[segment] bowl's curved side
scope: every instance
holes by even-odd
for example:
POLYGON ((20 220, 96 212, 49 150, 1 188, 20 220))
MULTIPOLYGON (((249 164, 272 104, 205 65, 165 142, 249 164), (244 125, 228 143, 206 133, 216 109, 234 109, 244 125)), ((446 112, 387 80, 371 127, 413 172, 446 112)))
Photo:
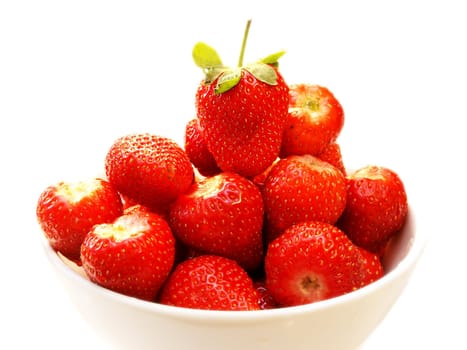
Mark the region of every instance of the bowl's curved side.
POLYGON ((130 298, 100 287, 94 284, 68 267, 48 245, 44 244, 46 254, 72 301, 89 324, 118 349, 202 349, 209 350, 222 348, 223 350, 254 349, 282 350, 286 348, 301 349, 353 349, 361 345, 383 319, 402 292, 414 269, 421 251, 419 240, 415 240, 415 227, 412 214, 397 243, 398 249, 405 249, 406 255, 395 254, 387 263, 391 265, 392 270, 382 279, 353 293, 314 304, 271 310, 238 312, 195 310, 172 307, 130 298))

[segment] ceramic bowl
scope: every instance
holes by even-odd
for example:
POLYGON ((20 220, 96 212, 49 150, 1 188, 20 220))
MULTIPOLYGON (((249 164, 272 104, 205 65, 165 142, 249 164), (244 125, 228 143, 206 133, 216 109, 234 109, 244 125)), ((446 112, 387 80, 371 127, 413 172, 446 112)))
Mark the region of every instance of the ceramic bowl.
POLYGON ((274 350, 292 349, 296 350, 305 349, 330 350, 355 349, 362 344, 383 319, 402 292, 409 280, 423 249, 425 238, 422 232, 417 231, 415 211, 410 207, 406 223, 402 231, 397 235, 383 261, 387 272, 383 278, 361 289, 339 297, 307 305, 259 311, 214 311, 179 308, 140 300, 122 295, 103 288, 87 280, 80 270, 62 258, 44 241, 45 253, 72 301, 88 323, 116 349, 152 349, 185 350, 189 349, 218 350, 261 349, 274 350))

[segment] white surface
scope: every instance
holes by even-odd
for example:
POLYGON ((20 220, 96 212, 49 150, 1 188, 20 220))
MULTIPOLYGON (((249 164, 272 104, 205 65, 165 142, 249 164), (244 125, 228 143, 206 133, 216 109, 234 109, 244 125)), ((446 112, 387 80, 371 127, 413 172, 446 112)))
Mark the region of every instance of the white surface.
POLYGON ((464 336, 467 288, 464 284, 466 231, 464 223, 466 190, 464 167, 466 146, 464 120, 467 115, 465 104, 467 75, 465 45, 467 28, 460 1, 332 1, 312 2, 305 8, 301 1, 251 2, 244 8, 240 2, 198 1, 189 2, 119 1, 7 1, 0 2, 0 117, 2 250, 0 257, 2 280, 0 315, 3 324, 0 348, 23 349, 30 343, 50 349, 107 348, 82 320, 58 283, 41 250, 35 215, 36 199, 44 187, 59 180, 91 176, 102 171, 102 161, 108 146, 118 136, 135 131, 146 131, 168 135, 180 142, 185 121, 194 114, 193 96, 201 74, 191 61, 191 47, 197 41, 202 40, 216 47, 226 63, 235 64, 246 18, 253 18, 246 59, 251 60, 281 49, 288 51, 281 61, 282 74, 290 82, 313 82, 328 86, 342 102, 346 113, 346 122, 340 140, 347 166, 355 167, 368 162, 393 167, 405 180, 410 199, 417 207, 424 229, 430 230, 431 240, 406 291, 365 346, 364 350, 432 348, 467 349, 467 342, 464 336))
POLYGON ((410 209, 408 221, 401 234, 388 251, 384 263, 390 273, 382 279, 367 287, 341 297, 296 308, 287 308, 258 312, 212 312, 201 310, 174 308, 154 303, 147 303, 111 292, 85 280, 70 269, 51 248, 45 245, 46 254, 72 301, 89 322, 90 326, 109 342, 120 349, 152 350, 157 349, 184 350, 188 349, 218 350, 221 343, 223 350, 253 349, 258 350, 282 350, 286 348, 297 350, 309 350, 310 342, 318 350, 356 349, 376 327, 405 287, 426 242, 426 238, 421 230, 415 234, 417 215, 410 209))

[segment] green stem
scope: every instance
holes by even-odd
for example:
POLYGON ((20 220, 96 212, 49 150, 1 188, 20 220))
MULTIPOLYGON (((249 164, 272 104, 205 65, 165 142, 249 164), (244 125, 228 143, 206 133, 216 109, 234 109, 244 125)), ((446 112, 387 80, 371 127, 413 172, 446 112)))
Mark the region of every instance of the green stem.
POLYGON ((251 23, 252 20, 250 18, 247 22, 245 29, 242 43, 241 50, 238 63, 238 67, 242 67, 246 44, 248 36, 251 23))

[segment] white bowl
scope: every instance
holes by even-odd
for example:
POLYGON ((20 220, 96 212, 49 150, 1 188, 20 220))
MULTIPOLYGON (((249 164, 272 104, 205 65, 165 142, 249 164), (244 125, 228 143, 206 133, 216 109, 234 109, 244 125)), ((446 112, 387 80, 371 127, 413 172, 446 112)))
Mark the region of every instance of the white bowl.
POLYGON ((229 350, 250 349, 281 350, 286 349, 329 350, 355 349, 362 344, 383 319, 402 292, 408 281, 422 252, 426 240, 423 233, 416 231, 416 217, 413 209, 409 207, 409 214, 404 228, 395 239, 383 262, 387 270, 386 275, 381 279, 357 291, 335 298, 307 305, 269 310, 253 311, 213 311, 188 309, 169 306, 143 301, 116 293, 93 284, 70 266, 44 241, 45 253, 78 310, 87 321, 117 349, 160 349, 175 350, 200 349, 207 350, 216 349, 229 350))

